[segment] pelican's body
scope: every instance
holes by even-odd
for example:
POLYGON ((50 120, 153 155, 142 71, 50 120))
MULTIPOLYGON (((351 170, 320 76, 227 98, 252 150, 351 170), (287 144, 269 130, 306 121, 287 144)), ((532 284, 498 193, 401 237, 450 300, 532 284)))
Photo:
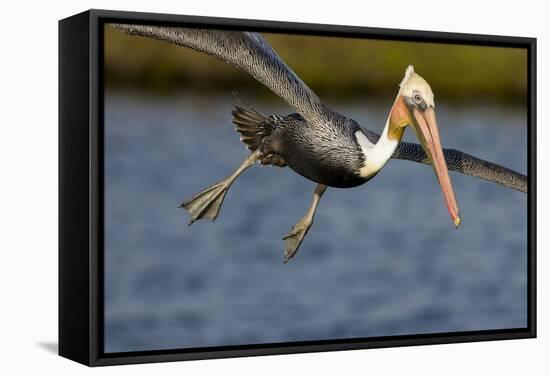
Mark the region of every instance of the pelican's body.
POLYGON ((277 115, 265 116, 243 102, 235 106, 233 122, 251 153, 233 174, 198 193, 181 205, 191 214, 190 224, 201 218, 216 219, 228 190, 237 177, 258 161, 265 165, 288 166, 294 171, 317 184, 309 209, 285 237, 285 262, 294 256, 311 226, 319 202, 327 187, 348 188, 363 184, 373 178, 391 158, 404 159, 432 165, 440 184, 448 211, 456 227, 460 222, 459 211, 447 168, 527 192, 526 176, 453 149, 442 150, 435 114, 434 95, 428 83, 409 66, 399 86, 399 90, 380 136, 360 126, 356 121, 330 109, 280 58, 261 34, 256 33, 203 29, 120 24, 113 26, 129 34, 140 35, 170 42, 214 56, 245 71, 286 101, 297 112, 285 116, 277 115), (401 142, 406 127, 412 127, 421 144, 401 142))
MULTIPOLYGON (((281 166, 282 161, 294 171, 312 181, 332 187, 347 188, 358 186, 369 180, 370 176, 361 176, 361 170, 365 165, 366 156, 360 145, 356 134, 359 133, 366 138, 359 125, 353 120, 342 116, 334 122, 311 126, 300 114, 295 113, 285 116, 273 115, 265 119, 263 127, 269 129, 270 133, 262 138, 259 148, 261 153, 260 160, 263 164, 275 164, 281 166), (277 163, 270 163, 273 159, 277 163)), ((237 128, 241 124, 240 111, 247 111, 240 107, 234 112, 237 128)), ((253 146, 250 150, 256 150, 253 146)))

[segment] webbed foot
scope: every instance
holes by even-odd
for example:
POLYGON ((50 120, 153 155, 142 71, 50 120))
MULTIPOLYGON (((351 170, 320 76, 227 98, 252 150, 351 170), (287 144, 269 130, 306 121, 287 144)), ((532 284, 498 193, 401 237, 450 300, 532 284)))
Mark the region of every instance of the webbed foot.
POLYGON ((326 190, 327 186, 319 183, 315 189, 311 205, 306 213, 292 228, 290 232, 283 237, 285 241, 285 250, 284 263, 287 263, 290 259, 294 257, 310 228, 312 224, 317 207, 322 196, 326 190))
POLYGON ((187 210, 191 216, 189 225, 193 224, 197 219, 207 218, 213 221, 217 218, 227 192, 236 178, 257 161, 260 154, 260 150, 256 150, 252 152, 232 175, 209 187, 196 194, 190 199, 182 203, 180 207, 187 210))
POLYGON ((286 234, 283 238, 285 241, 285 248, 284 263, 287 263, 290 259, 294 257, 311 226, 313 222, 313 216, 309 215, 306 215, 298 222, 293 226, 290 232, 286 234))
POLYGON ((193 224, 197 219, 207 218, 214 221, 218 215, 226 194, 232 182, 227 182, 227 178, 220 182, 213 185, 198 193, 191 198, 180 205, 180 206, 188 211, 191 217, 189 225, 193 224))

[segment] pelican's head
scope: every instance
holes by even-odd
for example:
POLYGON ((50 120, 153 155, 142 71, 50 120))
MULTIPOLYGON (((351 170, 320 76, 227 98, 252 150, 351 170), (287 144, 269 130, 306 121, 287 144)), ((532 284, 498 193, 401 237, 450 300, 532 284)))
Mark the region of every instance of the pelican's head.
POLYGON ((409 126, 413 128, 436 174, 443 193, 447 208, 456 227, 460 224, 459 211, 441 145, 435 114, 434 95, 429 85, 421 76, 414 72, 413 66, 409 66, 401 83, 399 93, 393 106, 390 116, 390 129, 393 133, 398 135, 403 133, 405 127, 409 126))

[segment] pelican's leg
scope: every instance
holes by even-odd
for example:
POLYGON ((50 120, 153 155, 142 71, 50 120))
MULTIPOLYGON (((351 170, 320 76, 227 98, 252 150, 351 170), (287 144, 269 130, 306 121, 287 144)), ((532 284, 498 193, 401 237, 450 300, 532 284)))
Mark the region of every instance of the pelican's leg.
POLYGON ((196 194, 190 199, 181 204, 180 207, 185 208, 191 216, 189 226, 197 220, 203 218, 207 218, 214 221, 218 215, 226 194, 231 185, 239 175, 243 173, 248 168, 252 166, 258 159, 260 155, 260 151, 256 150, 248 156, 246 160, 242 164, 233 174, 196 194))
POLYGON ((311 205, 306 213, 292 228, 290 232, 283 237, 285 241, 285 254, 284 263, 288 262, 293 257, 294 257, 304 238, 312 225, 317 206, 327 187, 327 186, 319 183, 315 189, 311 205))

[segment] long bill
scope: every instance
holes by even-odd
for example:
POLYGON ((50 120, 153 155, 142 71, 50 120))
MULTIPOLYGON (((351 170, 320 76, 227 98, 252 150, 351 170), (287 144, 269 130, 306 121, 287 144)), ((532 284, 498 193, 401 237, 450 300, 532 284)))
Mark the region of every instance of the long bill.
POLYGON ((430 161, 435 172, 442 190, 445 202, 450 215, 454 223, 455 227, 459 227, 460 221, 459 210, 450 178, 447 166, 442 149, 434 109, 430 107, 421 112, 415 108, 413 112, 416 122, 417 134, 422 145, 430 161))

